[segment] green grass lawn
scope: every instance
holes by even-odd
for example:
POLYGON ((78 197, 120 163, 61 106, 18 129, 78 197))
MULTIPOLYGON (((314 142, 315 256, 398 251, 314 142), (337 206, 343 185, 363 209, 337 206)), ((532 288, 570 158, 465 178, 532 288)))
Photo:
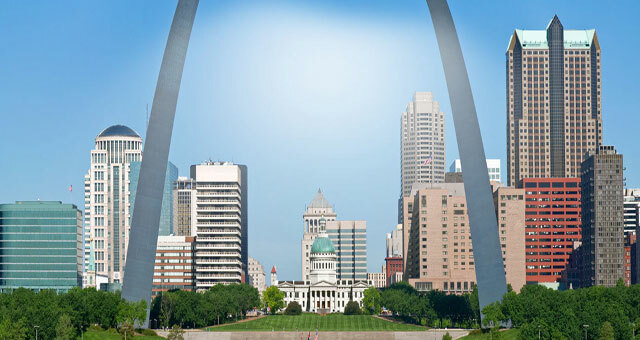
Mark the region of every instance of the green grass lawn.
POLYGON ((273 331, 284 331, 310 331, 314 332, 317 328, 320 331, 422 331, 427 330, 427 328, 414 325, 393 322, 384 320, 368 315, 353 315, 349 316, 341 314, 331 314, 323 316, 309 313, 297 316, 275 315, 269 315, 255 320, 227 325, 211 328, 212 331, 273 331))
MULTIPOLYGON (((519 330, 517 329, 512 329, 500 332, 500 340, 515 340, 517 339, 519 334, 519 330)), ((483 334, 479 335, 469 335, 460 339, 461 340, 490 340, 490 336, 488 332, 483 334)))
MULTIPOLYGON (((121 339, 119 334, 115 332, 105 331, 98 331, 90 330, 84 333, 84 340, 119 340, 121 339)), ((166 339, 158 336, 136 336, 131 340, 164 340, 166 339)))

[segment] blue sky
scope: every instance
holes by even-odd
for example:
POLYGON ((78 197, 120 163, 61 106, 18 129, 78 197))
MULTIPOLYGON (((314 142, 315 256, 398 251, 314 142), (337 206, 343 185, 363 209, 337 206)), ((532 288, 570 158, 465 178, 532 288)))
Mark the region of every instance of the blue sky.
MULTIPOLYGON (((433 91, 447 117, 447 164, 458 156, 444 76, 425 1, 204 1, 200 3, 185 66, 175 122, 170 159, 185 176, 190 165, 209 158, 247 164, 249 169, 249 254, 259 260, 267 271, 275 264, 282 279, 299 279, 303 210, 320 186, 336 209, 340 219, 366 219, 368 223, 368 270, 379 271, 385 254, 385 233, 393 229, 397 220, 397 199, 400 191, 399 116, 415 91, 433 91)), ((0 179, 0 202, 37 199, 70 201, 82 207, 82 182, 89 165, 89 153, 96 135, 110 124, 125 124, 144 135, 145 105, 151 104, 162 56, 176 1, 5 1, 0 16, 0 116, 0 179)), ((640 187, 640 162, 635 133, 640 122, 636 100, 640 75, 637 19, 640 3, 618 0, 615 7, 594 1, 449 1, 466 60, 488 157, 505 159, 505 49, 514 28, 543 29, 555 13, 567 29, 596 28, 602 50, 604 143, 614 145, 625 156, 627 187, 640 187)))

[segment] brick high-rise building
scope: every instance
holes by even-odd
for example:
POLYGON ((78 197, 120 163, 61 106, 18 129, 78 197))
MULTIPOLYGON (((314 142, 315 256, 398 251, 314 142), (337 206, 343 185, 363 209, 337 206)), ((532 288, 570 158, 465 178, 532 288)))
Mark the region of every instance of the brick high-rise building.
POLYGON ((507 184, 513 186, 519 186, 522 178, 579 177, 581 164, 586 152, 596 150, 602 143, 601 94, 601 64, 600 47, 595 30, 565 30, 556 15, 545 30, 516 30, 511 37, 506 54, 507 101, 507 184))
POLYGON ((529 178, 523 180, 526 201, 525 214, 526 233, 525 237, 526 263, 526 283, 555 282, 560 279, 572 251, 574 242, 581 240, 580 197, 580 178, 529 178))
POLYGON ((581 188, 582 243, 583 253, 580 284, 582 288, 594 285, 615 286, 618 280, 624 277, 624 249, 623 198, 623 156, 617 153, 613 146, 600 146, 596 152, 589 155, 582 165, 581 188))
MULTIPOLYGON (((426 291, 435 289, 450 293, 462 293, 471 291, 476 281, 474 258, 466 206, 466 201, 463 183, 445 183, 436 185, 432 188, 418 189, 414 197, 411 225, 408 240, 408 248, 404 278, 419 291, 426 291)), ((500 237, 507 281, 518 292, 525 283, 524 214, 524 189, 494 186, 494 200, 496 206, 500 237)))

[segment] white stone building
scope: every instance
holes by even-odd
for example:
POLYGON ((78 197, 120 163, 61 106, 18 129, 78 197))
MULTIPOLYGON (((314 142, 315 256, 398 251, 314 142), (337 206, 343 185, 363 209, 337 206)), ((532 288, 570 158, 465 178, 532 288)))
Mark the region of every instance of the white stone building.
POLYGON ((318 235, 313 242, 310 251, 310 272, 308 281, 280 281, 277 286, 285 295, 284 300, 286 305, 293 301, 298 302, 302 307, 303 311, 321 313, 344 312, 345 305, 350 301, 356 301, 361 305, 364 290, 370 287, 366 281, 338 280, 336 275, 337 265, 336 252, 333 243, 328 237, 324 230, 320 229, 318 235))
POLYGON ((385 288, 386 286, 386 268, 383 264, 381 272, 371 273, 367 273, 368 281, 369 285, 378 288, 385 288))
POLYGON ((262 293, 266 288, 266 277, 263 265, 255 259, 249 256, 248 267, 249 283, 258 290, 259 294, 262 295, 262 293))
POLYGON ((323 219, 326 221, 335 221, 337 216, 331 205, 324 196, 321 190, 318 188, 318 192, 306 209, 303 215, 304 225, 304 233, 303 235, 301 252, 302 256, 302 281, 306 281, 310 280, 310 249, 320 230, 320 220, 323 219))

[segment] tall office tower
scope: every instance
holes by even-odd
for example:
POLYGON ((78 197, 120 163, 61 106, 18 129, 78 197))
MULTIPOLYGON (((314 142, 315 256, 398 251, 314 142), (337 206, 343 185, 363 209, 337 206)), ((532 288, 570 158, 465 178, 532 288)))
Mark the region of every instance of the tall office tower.
POLYGON ((258 290, 261 297, 263 292, 266 288, 266 277, 263 265, 255 259, 249 256, 248 267, 249 284, 258 290))
POLYGON ((195 288, 194 254, 195 246, 195 238, 191 236, 159 236, 157 244, 152 291, 154 296, 160 292, 177 289, 191 291, 195 288))
MULTIPOLYGON (((489 180, 492 181, 501 182, 501 165, 500 159, 486 159, 488 173, 489 175, 489 180)), ((462 169, 460 159, 457 159, 450 165, 449 172, 454 173, 461 173, 462 169)))
POLYGON ((185 177, 179 177, 173 184, 172 200, 173 206, 173 222, 174 234, 177 236, 194 236, 197 234, 196 221, 196 189, 195 180, 185 177))
MULTIPOLYGON (((173 163, 168 162, 166 171, 161 208, 161 211, 158 236, 168 236, 174 234, 173 219, 173 212, 172 189, 173 183, 178 179, 178 168, 173 163)), ((134 208, 141 163, 142 162, 130 162, 130 176, 129 191, 131 196, 129 201, 130 203, 130 215, 132 215, 134 208)))
POLYGON ((319 188, 317 194, 306 208, 303 214, 304 228, 304 232, 301 247, 301 265, 302 281, 310 281, 310 251, 314 241, 320 232, 324 230, 327 221, 335 221, 337 216, 332 206, 326 199, 319 188))
POLYGON ((228 162, 214 162, 208 161, 190 167, 191 178, 195 180, 196 190, 196 289, 205 290, 217 284, 241 283, 246 276, 246 271, 248 266, 247 245, 247 168, 243 165, 238 165, 228 162))
POLYGON ((82 228, 82 214, 74 204, 64 204, 58 201, 18 201, 13 204, 0 204, 0 237, 2 244, 0 251, 0 294, 21 287, 36 290, 51 289, 61 293, 70 289, 81 285, 83 257, 82 228))
POLYGON ((586 152, 595 151, 602 142, 600 47, 595 30, 565 30, 556 15, 545 30, 516 30, 511 37, 506 54, 507 100, 507 184, 520 187, 522 178, 580 177, 580 167, 586 152))
POLYGON ((366 221, 362 220, 357 220, 353 221, 326 221, 326 229, 329 239, 333 241, 337 256, 337 279, 342 280, 367 281, 367 275, 366 237, 366 221))
POLYGON ((586 287, 594 285, 615 286, 619 278, 624 278, 624 256, 623 191, 623 156, 616 153, 614 146, 600 146, 596 152, 590 153, 582 164, 581 183, 582 199, 581 203, 582 221, 582 238, 583 256, 581 274, 581 287, 586 287))
POLYGON ((640 189, 624 189, 624 226, 625 234, 635 234, 637 229, 640 227, 640 189))
POLYGON ((125 265, 130 226, 130 163, 142 161, 142 139, 134 130, 122 125, 113 125, 102 131, 95 139, 95 147, 91 152, 91 165, 85 179, 85 267, 88 263, 90 247, 88 243, 92 239, 95 258, 95 265, 96 275, 107 276, 110 283, 121 284, 125 265))
POLYGON ((391 232, 386 234, 386 243, 387 257, 403 257, 403 231, 402 224, 397 224, 396 229, 391 232))
POLYGON ((526 246, 526 283, 556 282, 561 279, 562 273, 566 268, 575 242, 581 241, 581 211, 580 202, 581 198, 580 183, 580 178, 527 178, 522 181, 525 192, 526 204, 525 208, 526 214, 525 218, 526 230, 525 242, 526 246))
MULTIPOLYGON (((440 290, 445 292, 458 294, 472 291, 476 281, 475 266, 463 183, 446 183, 435 185, 431 188, 418 189, 414 197, 412 219, 404 278, 419 291, 440 290)), ((503 257, 507 281, 518 292, 525 282, 524 215, 524 191, 520 189, 494 186, 494 201, 496 206, 503 257)))

